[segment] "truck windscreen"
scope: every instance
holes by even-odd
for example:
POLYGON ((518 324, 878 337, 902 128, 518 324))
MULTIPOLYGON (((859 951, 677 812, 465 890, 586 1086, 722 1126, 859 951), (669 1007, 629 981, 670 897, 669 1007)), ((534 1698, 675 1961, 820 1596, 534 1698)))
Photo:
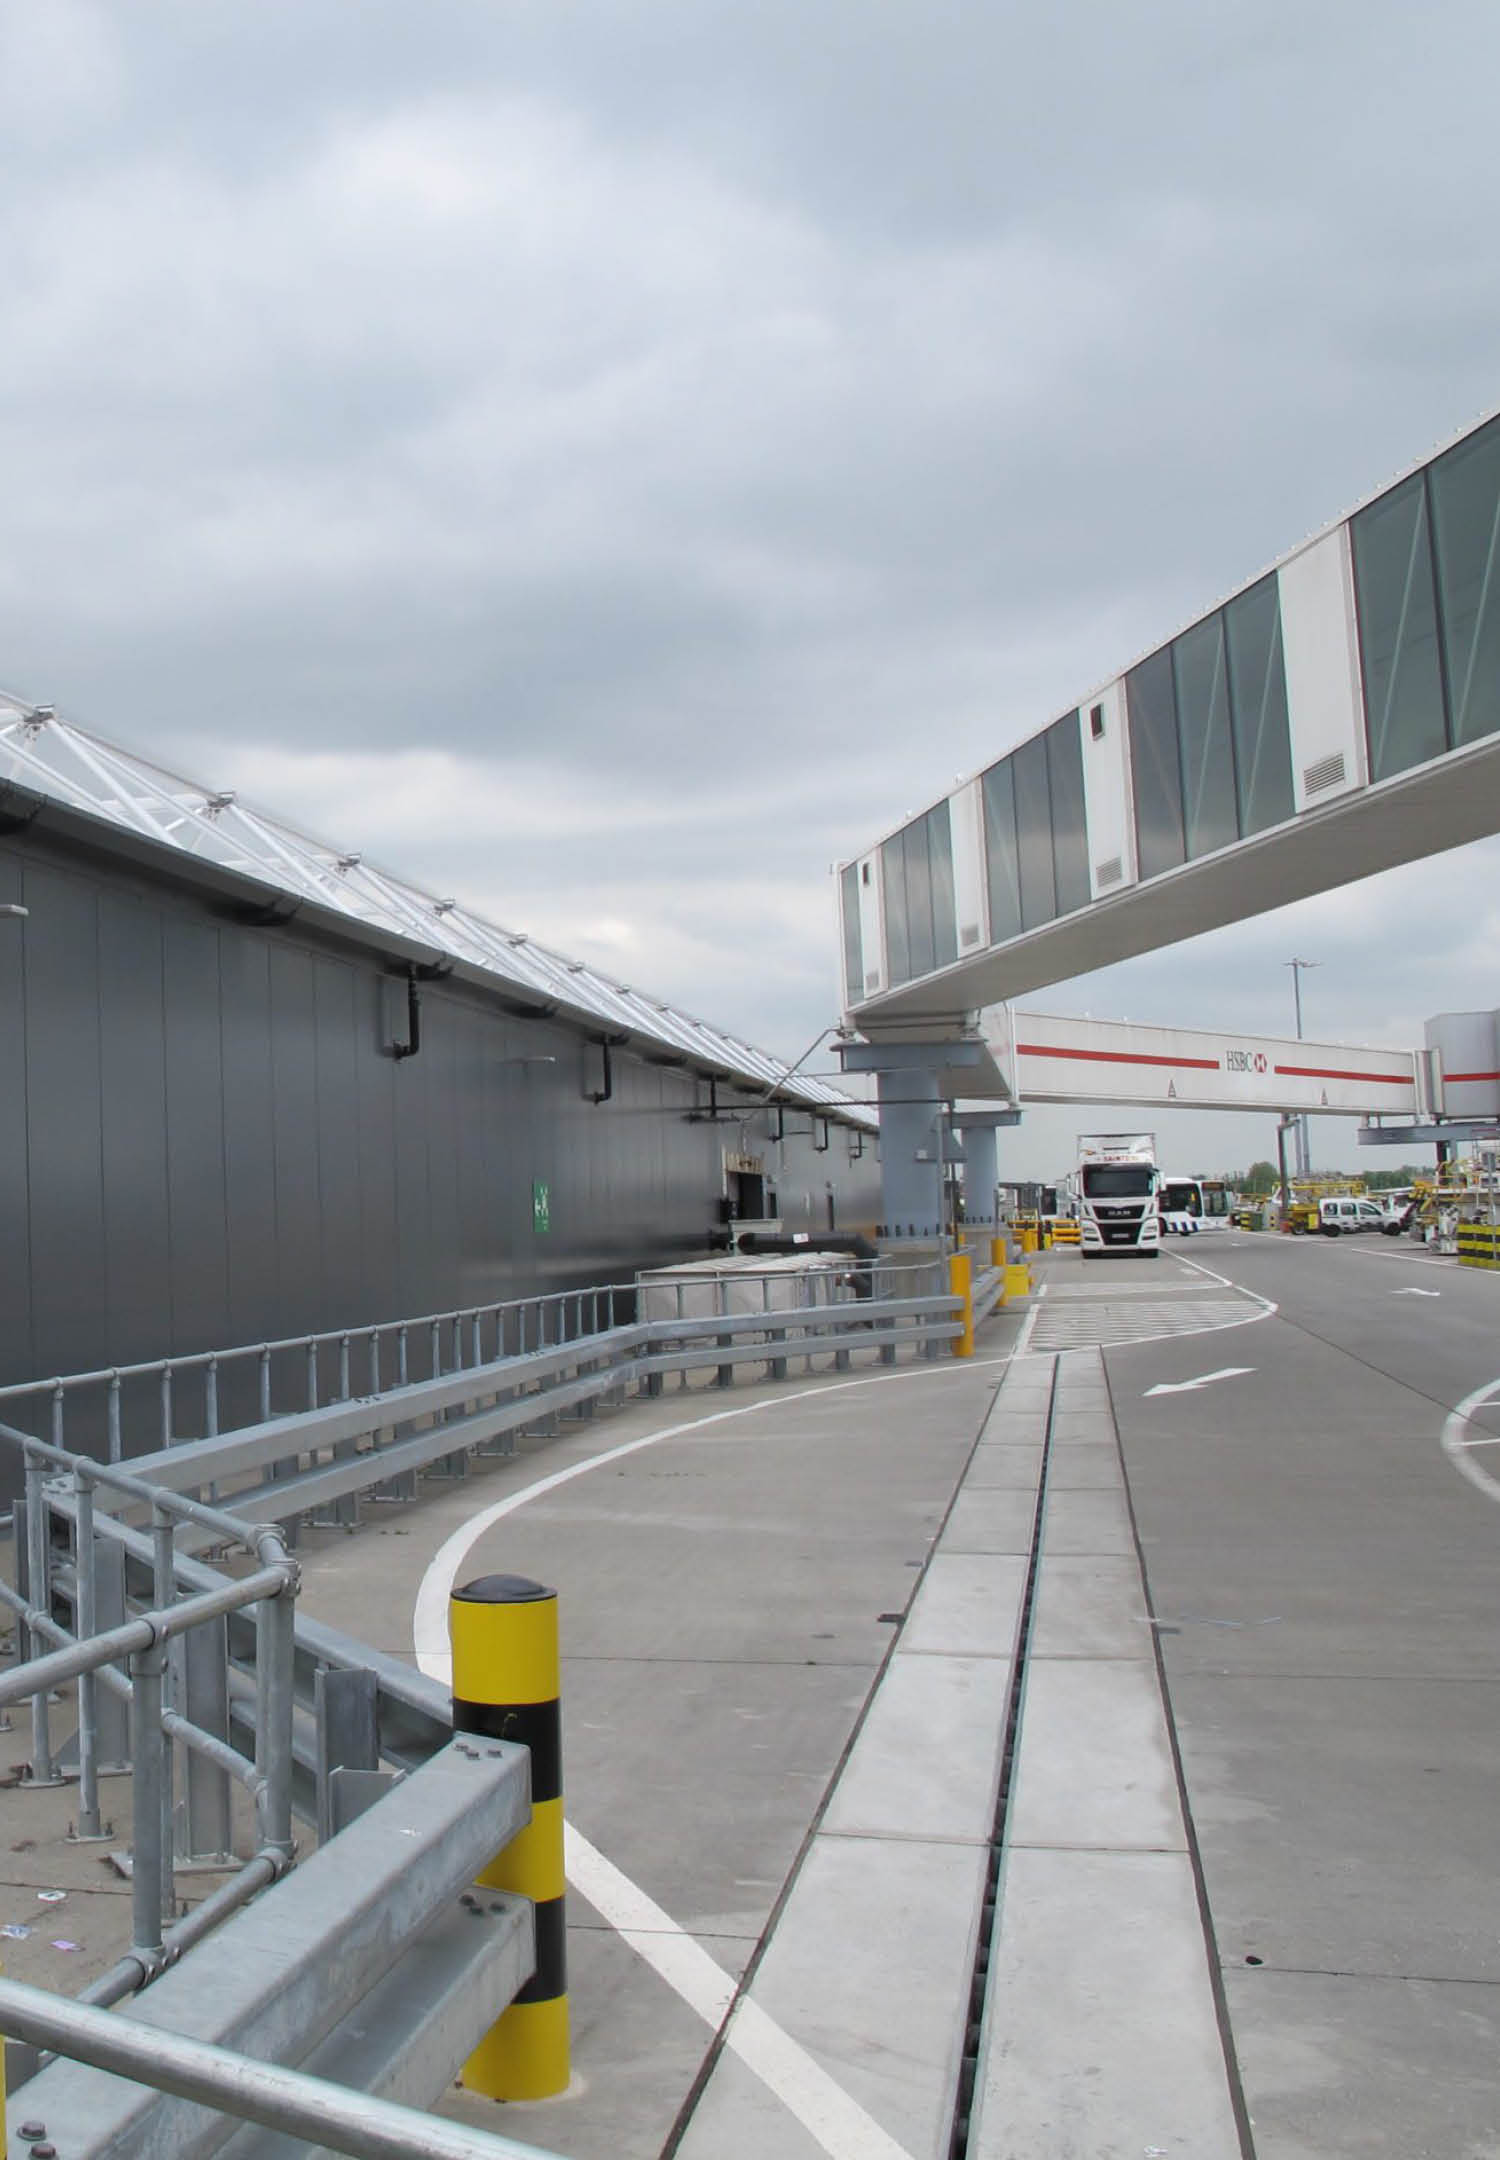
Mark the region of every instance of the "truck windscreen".
POLYGON ((1090 1199, 1117 1199, 1146 1197, 1152 1191, 1155 1173, 1149 1166, 1140 1164, 1101 1164, 1082 1166, 1083 1193, 1090 1199))

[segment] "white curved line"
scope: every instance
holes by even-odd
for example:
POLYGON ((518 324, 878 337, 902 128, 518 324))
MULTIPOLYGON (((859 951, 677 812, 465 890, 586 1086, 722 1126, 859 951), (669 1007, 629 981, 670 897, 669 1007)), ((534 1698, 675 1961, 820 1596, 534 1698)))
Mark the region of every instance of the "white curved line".
MULTIPOLYGON (((1144 1335, 1132 1335, 1115 1341, 1078 1344, 1068 1348, 1097 1349, 1102 1352, 1166 1341, 1185 1341, 1209 1332, 1222 1332, 1258 1322, 1276 1314, 1279 1309, 1277 1304, 1197 1263, 1175 1253, 1165 1255, 1181 1266, 1191 1269, 1262 1308, 1237 1319, 1226 1320, 1201 1327, 1162 1331, 1144 1335)), ((1067 1354, 1055 1347, 1041 1352, 1031 1352, 1030 1343, 1040 1309, 1036 1306, 1028 1316, 1015 1356, 1067 1354)), ((1107 1295, 1099 1302, 1108 1303, 1107 1295)))
MULTIPOLYGON (((710 2028, 723 2033, 724 2043, 781 2101, 831 2160, 912 2160, 910 2156, 810 2054, 761 2010, 695 1939, 570 1824, 564 1824, 566 1877, 594 1908, 710 2028)), ((535 1499, 597 1468, 660 1442, 763 1411, 856 1388, 947 1376, 1011 1362, 1008 1357, 978 1359, 802 1389, 660 1428, 543 1477, 480 1512, 451 1535, 433 1556, 419 1588, 412 1623, 417 1666, 431 1678, 449 1680, 452 1654, 447 1645, 448 1603, 456 1573, 474 1544, 492 1525, 535 1499)))
POLYGON ((1008 1357, 970 1359, 913 1371, 890 1373, 803 1389, 765 1401, 737 1406, 659 1429, 586 1458, 532 1482, 469 1518, 439 1547, 422 1578, 413 1612, 413 1645, 417 1667, 430 1677, 445 1680, 451 1676, 451 1653, 448 1646, 448 1610, 453 1581, 469 1550, 491 1526, 533 1501, 597 1468, 668 1440, 712 1426, 820 1396, 894 1382, 955 1375, 1011 1361, 1008 1357))
POLYGON ((1473 1460, 1471 1451, 1477 1446, 1498 1444, 1494 1436, 1485 1435, 1469 1440, 1464 1437, 1465 1429, 1476 1410, 1500 1394, 1500 1379, 1496 1379, 1475 1390, 1450 1412, 1442 1429, 1441 1444, 1452 1466, 1490 1499, 1500 1501, 1500 1482, 1484 1470, 1473 1460))
POLYGON ((1265 1308, 1266 1313, 1273 1313, 1278 1309, 1275 1303, 1205 1266, 1175 1253, 1170 1256, 1180 1265, 1186 1267, 1259 1304, 1265 1308))

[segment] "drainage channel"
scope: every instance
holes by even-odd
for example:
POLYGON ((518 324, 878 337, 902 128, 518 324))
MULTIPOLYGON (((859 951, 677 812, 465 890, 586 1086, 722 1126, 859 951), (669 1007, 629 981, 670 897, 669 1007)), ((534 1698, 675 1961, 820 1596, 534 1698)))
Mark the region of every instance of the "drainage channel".
POLYGON ((996 1926, 1000 1883, 1011 1802, 1016 1748, 1033 1627, 1033 1617, 1039 1572, 1045 1504, 1062 1360, 1054 1359, 1041 1457, 1028 1564, 1017 1631, 1015 1656, 1008 1694, 997 1799, 990 1839, 984 1894, 967 2011, 964 2044, 954 2118, 948 2150, 949 2160, 967 2160, 992 1945, 996 1926))

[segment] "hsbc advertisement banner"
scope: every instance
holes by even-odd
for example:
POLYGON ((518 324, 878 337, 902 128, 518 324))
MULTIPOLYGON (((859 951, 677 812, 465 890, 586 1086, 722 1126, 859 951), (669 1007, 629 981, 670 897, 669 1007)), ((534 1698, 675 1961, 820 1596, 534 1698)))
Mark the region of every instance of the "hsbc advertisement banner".
POLYGON ((1341 1114, 1419 1114, 1415 1052, 1144 1026, 995 1008, 985 1013, 983 1025, 993 1053, 1019 1101, 1129 1104, 1341 1114))

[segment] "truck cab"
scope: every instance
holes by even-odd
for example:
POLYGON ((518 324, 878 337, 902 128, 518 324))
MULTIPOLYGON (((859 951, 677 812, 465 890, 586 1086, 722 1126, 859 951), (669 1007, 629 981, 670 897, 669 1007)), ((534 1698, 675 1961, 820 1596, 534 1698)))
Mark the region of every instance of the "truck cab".
POLYGON ((1080 1250, 1083 1258, 1139 1253, 1159 1258, 1161 1235, 1154 1136, 1143 1134, 1080 1135, 1078 1182, 1078 1213, 1080 1250))

